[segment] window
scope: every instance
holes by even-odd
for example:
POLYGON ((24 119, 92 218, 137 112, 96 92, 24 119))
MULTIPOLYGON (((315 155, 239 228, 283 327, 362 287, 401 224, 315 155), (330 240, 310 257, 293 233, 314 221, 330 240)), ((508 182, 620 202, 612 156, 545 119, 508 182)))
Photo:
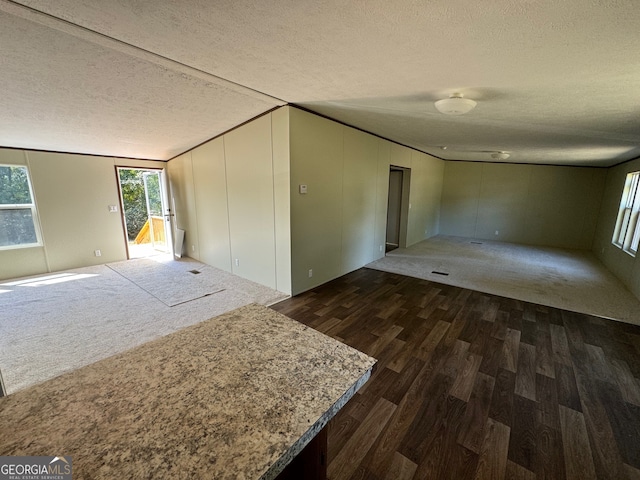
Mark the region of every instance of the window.
POLYGON ((627 174, 621 201, 612 243, 619 248, 633 256, 637 254, 638 248, 640 241, 640 223, 639 219, 640 205, 640 171, 627 174))
POLYGON ((27 167, 10 165, 0 165, 0 249, 40 245, 39 232, 36 225, 37 217, 27 167))

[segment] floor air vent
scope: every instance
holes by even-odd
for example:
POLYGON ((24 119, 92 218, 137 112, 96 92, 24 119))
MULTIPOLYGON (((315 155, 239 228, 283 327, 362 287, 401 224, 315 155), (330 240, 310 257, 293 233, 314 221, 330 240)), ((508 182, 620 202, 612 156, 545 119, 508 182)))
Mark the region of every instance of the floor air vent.
POLYGON ((472 241, 469 243, 474 244, 482 245, 484 243, 482 242, 472 241))
POLYGON ((189 270, 189 273, 196 274, 200 274, 201 272, 197 270, 189 270))
POLYGON ((431 273, 444 276, 448 276, 449 274, 449 273, 437 271, 432 271, 431 273))

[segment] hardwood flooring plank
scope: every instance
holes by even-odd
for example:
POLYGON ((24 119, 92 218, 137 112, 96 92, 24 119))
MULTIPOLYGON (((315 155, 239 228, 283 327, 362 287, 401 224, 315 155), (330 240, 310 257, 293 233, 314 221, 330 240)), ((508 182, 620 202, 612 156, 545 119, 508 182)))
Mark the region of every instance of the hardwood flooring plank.
POLYGON ((505 475, 505 480, 536 480, 536 474, 529 470, 515 463, 508 459, 505 475))
POLYGON ((343 448, 348 439, 352 436, 361 423, 346 413, 335 417, 328 423, 327 458, 334 458, 343 448))
POLYGON ((489 416, 496 421, 511 427, 513 415, 513 399, 515 387, 515 374, 502 368, 497 374, 495 383, 489 412, 489 416))
MULTIPOLYGON (((375 358, 382 352, 391 341, 397 337, 397 335, 404 329, 401 327, 396 325, 392 325, 372 344, 368 353, 371 356, 375 358)), ((377 336, 376 333, 372 335, 377 336)))
POLYGON ((501 305, 497 313, 495 320, 492 327, 491 336, 499 340, 503 341, 505 340, 506 332, 508 327, 508 323, 509 313, 501 309, 501 305))
POLYGON ((605 410, 619 450, 624 462, 640 470, 640 444, 629 440, 640 438, 640 407, 625 403, 617 387, 612 385, 608 382, 596 381, 595 385, 599 394, 599 397, 605 410))
POLYGON ((601 347, 588 344, 584 345, 588 358, 588 363, 590 366, 592 376, 598 380, 608 382, 615 381, 612 373, 606 361, 604 353, 601 347))
POLYGON ((573 368, 571 365, 567 365, 563 363, 556 363, 555 366, 558 403, 574 410, 578 411, 582 411, 580 399, 573 368))
POLYGON ((538 424, 536 441, 537 451, 536 450, 537 460, 535 467, 536 480, 566 480, 564 454, 561 434, 559 429, 553 428, 543 423, 538 424))
POLYGON ((552 350, 553 360, 557 363, 569 366, 572 365, 571 354, 570 354, 568 341, 565 330, 563 325, 550 324, 550 330, 552 350))
POLYGON ((443 321, 438 321, 432 330, 428 334, 415 353, 416 358, 426 361, 435 349, 445 335, 451 324, 443 321))
POLYGON ((524 397, 518 395, 514 395, 513 400, 513 416, 519 420, 511 425, 511 431, 508 458, 512 461, 531 471, 534 471, 537 459, 536 454, 537 450, 536 441, 537 430, 536 425, 536 403, 524 397))
POLYGON ((538 325, 533 321, 528 321, 526 320, 522 322, 522 328, 521 333, 520 342, 535 346, 538 334, 538 325))
POLYGON ((558 430, 560 429, 558 409, 558 397, 555 379, 539 374, 536 377, 537 406, 538 416, 538 423, 549 427, 558 430))
POLYGON ((518 356, 521 331, 510 328, 507 328, 502 352, 503 358, 502 357, 501 367, 514 373, 516 373, 518 364, 518 356))
POLYGON ((419 449, 422 453, 414 478, 427 478, 450 479, 471 478, 477 466, 478 455, 460 445, 455 441, 462 427, 461 423, 466 407, 466 403, 452 396, 448 396, 444 405, 441 419, 430 432, 429 436, 424 440, 419 449))
POLYGON ((438 479, 541 479, 570 480, 577 478, 640 480, 640 327, 567 311, 379 271, 361 269, 271 307, 299 321, 352 346, 374 354, 379 361, 374 375, 328 425, 328 461, 331 480, 438 479))
POLYGON ((456 340, 442 368, 442 374, 455 379, 458 375, 459 370, 467 355, 470 345, 469 343, 461 340, 456 340))
POLYGON ((415 380, 416 377, 425 365, 424 361, 417 359, 411 359, 395 380, 383 394, 383 397, 395 404, 398 405, 407 392, 411 385, 415 380))
POLYGON ((444 375, 438 374, 435 381, 431 384, 429 389, 425 393, 424 399, 418 411, 416 418, 411 427, 407 432, 399 446, 398 451, 418 465, 422 456, 425 445, 430 443, 432 438, 437 432, 446 417, 450 402, 448 393, 453 382, 451 378, 444 375))
POLYGON ((381 368, 377 367, 368 382, 359 389, 358 393, 362 394, 366 394, 373 397, 382 397, 386 391, 395 381, 399 377, 398 373, 387 368, 381 368))
POLYGON ((589 394, 582 397, 582 409, 590 443, 594 466, 596 474, 599 479, 609 479, 613 480, 623 478, 626 475, 622 466, 623 460, 617 445, 615 436, 613 432, 611 424, 608 420, 606 411, 598 395, 594 390, 594 395, 589 394))
POLYGON ((495 377, 499 369, 502 357, 501 357, 503 345, 503 341, 492 336, 486 342, 484 351, 481 354, 483 358, 479 371, 490 376, 495 377))
POLYGON ((398 373, 400 373, 405 368, 406 364, 409 360, 411 352, 409 348, 405 348, 407 343, 396 338, 387 345, 383 351, 378 354, 378 368, 384 366, 398 373))
POLYGON ((426 397, 425 392, 429 391, 434 380, 438 376, 434 372, 438 371, 445 359, 432 357, 429 362, 424 365, 409 388, 406 394, 399 403, 396 411, 390 420, 384 437, 380 440, 370 456, 370 468, 374 471, 386 471, 394 451, 399 450, 401 443, 410 429, 419 429, 414 424, 422 418, 417 415, 426 397))
POLYGON ((328 464, 328 477, 334 479, 345 478, 349 478, 358 467, 361 461, 381 431, 389 420, 396 409, 396 405, 381 397, 373 407, 370 412, 333 460, 328 464))
POLYGON ((399 453, 398 452, 394 452, 392 463, 383 480, 411 480, 413 477, 417 468, 417 465, 399 453))
POLYGON ((623 398, 625 402, 633 404, 640 407, 640 380, 636 379, 631 372, 626 362, 617 358, 609 357, 607 361, 616 381, 616 383, 621 392, 623 398))
POLYGON ((463 419, 460 434, 457 440, 460 444, 475 453, 479 454, 484 438, 484 429, 487 421, 495 380, 494 378, 478 372, 473 390, 465 411, 465 415, 463 419))
POLYGON ((516 378, 515 392, 516 394, 536 402, 536 350, 534 346, 520 341, 519 347, 518 364, 516 378))
POLYGON ((583 414, 567 407, 559 406, 559 412, 563 447, 567 480, 596 480, 596 475, 587 432, 583 414))
POLYGON ((449 392, 451 395, 465 402, 469 401, 475 382, 482 359, 481 356, 471 353, 467 353, 458 371, 458 373, 449 392))
POLYGON ((570 352, 572 357, 575 357, 577 353, 584 351, 584 342, 580 328, 580 320, 577 314, 573 312, 561 311, 570 352))
POLYGON ((627 464, 624 464, 624 467, 626 475, 626 479, 629 480, 640 480, 640 469, 637 469, 627 464))
POLYGON ((550 327, 548 323, 539 323, 538 326, 536 346, 536 373, 550 377, 555 378, 554 358, 552 350, 552 345, 550 327))
POLYGON ((505 425, 490 418, 487 418, 484 430, 484 436, 480 450, 477 468, 474 476, 474 480, 504 480, 506 473, 506 467, 508 454, 510 433, 510 428, 505 425))

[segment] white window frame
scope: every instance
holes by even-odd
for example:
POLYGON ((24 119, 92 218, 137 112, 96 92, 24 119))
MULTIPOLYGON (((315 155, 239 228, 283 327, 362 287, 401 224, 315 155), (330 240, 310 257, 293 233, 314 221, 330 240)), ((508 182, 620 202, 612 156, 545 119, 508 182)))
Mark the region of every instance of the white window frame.
POLYGON ((612 240, 612 244, 621 249, 628 254, 635 257, 637 253, 640 240, 640 171, 636 172, 631 172, 627 174, 623 190, 617 219, 612 240))
POLYGON ((29 169, 26 165, 14 164, 0 164, 0 167, 21 168, 25 169, 26 173, 27 183, 31 200, 31 203, 27 204, 6 204, 0 203, 0 210, 19 210, 21 209, 30 210, 36 236, 36 243, 28 243, 9 245, 4 246, 0 245, 0 250, 5 250, 37 247, 42 245, 42 240, 36 206, 35 202, 35 198, 31 181, 31 177, 29 169))

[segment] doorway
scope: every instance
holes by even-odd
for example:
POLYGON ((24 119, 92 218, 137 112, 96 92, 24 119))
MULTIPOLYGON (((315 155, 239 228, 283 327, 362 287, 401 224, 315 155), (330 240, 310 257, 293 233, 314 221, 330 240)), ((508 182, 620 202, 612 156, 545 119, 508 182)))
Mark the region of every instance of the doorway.
POLYGON ((409 180, 410 170, 399 167, 391 166, 389 173, 389 182, 388 199, 385 253, 406 245, 406 230, 408 215, 408 200, 409 180))
POLYGON ((122 215, 125 231, 128 259, 140 258, 170 253, 172 244, 171 240, 170 213, 166 207, 166 192, 164 174, 164 170, 121 167, 117 167, 122 215))

